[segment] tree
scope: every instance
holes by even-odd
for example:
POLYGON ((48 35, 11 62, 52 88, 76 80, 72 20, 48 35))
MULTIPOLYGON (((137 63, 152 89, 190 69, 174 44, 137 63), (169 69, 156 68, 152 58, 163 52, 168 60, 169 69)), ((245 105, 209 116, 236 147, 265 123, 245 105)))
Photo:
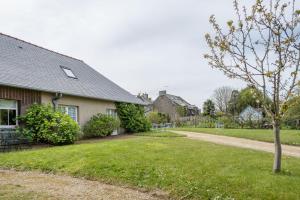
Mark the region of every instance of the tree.
POLYGON ((144 113, 144 109, 145 108, 140 105, 134 105, 136 104, 117 102, 119 103, 116 103, 117 112, 121 123, 121 127, 125 128, 126 132, 131 133, 145 132, 150 130, 151 126, 151 124, 149 120, 145 117, 144 113))
POLYGON ((284 116, 283 118, 283 122, 287 125, 293 128, 299 128, 300 116, 300 96, 298 95, 290 99, 287 103, 286 111, 284 116))
POLYGON ((251 106, 255 108, 262 108, 262 102, 264 101, 262 92, 252 87, 247 87, 243 89, 242 89, 239 94, 237 100, 237 109, 238 113, 242 112, 247 106, 251 106))
POLYGON ((233 89, 232 88, 227 86, 223 86, 223 87, 218 88, 214 90, 213 96, 213 100, 218 110, 219 111, 224 113, 228 113, 229 109, 229 103, 233 89))
POLYGON ((209 99, 208 100, 204 102, 203 107, 203 115, 206 116, 215 117, 215 105, 213 101, 209 99))
POLYGON ((237 112, 237 104, 238 100, 239 92, 238 90, 233 90, 231 94, 231 95, 228 105, 229 106, 228 109, 231 114, 235 117, 237 112))
POLYGON ((275 173, 281 171, 281 153, 282 155, 280 136, 280 123, 284 114, 284 108, 288 100, 293 96, 296 86, 299 85, 299 78, 298 74, 300 61, 300 46, 299 42, 300 38, 299 28, 300 18, 300 10, 295 10, 295 0, 285 2, 278 0, 271 0, 267 1, 259 0, 250 8, 240 7, 237 0, 234 0, 234 7, 237 18, 236 23, 232 20, 228 21, 226 32, 221 29, 214 16, 212 15, 209 20, 212 25, 214 31, 214 35, 206 34, 206 40, 210 49, 210 53, 204 55, 211 67, 221 70, 224 74, 230 78, 237 78, 258 89, 263 92, 263 100, 262 105, 265 111, 272 120, 275 148, 273 170, 275 173), (267 97, 271 97, 272 105, 266 102, 267 97))
POLYGON ((158 112, 150 112, 147 116, 148 120, 153 124, 160 124, 161 122, 161 118, 158 112))

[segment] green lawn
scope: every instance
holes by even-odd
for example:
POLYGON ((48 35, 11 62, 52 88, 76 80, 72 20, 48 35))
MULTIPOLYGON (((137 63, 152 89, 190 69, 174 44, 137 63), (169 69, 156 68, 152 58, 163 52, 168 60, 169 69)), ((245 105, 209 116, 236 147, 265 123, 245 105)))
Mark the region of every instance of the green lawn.
MULTIPOLYGON (((262 129, 232 129, 212 128, 176 128, 175 130, 189 131, 193 132, 206 133, 220 135, 230 136, 235 137, 244 138, 261 141, 269 142, 273 142, 273 134, 272 130, 262 129)), ((281 140, 283 144, 286 144, 300 146, 300 131, 298 130, 281 130, 281 140)))
POLYGON ((142 136, 157 137, 185 137, 184 135, 171 132, 167 131, 149 131, 151 132, 137 133, 136 132, 135 136, 142 136))
POLYGON ((284 157, 283 162, 284 173, 273 175, 271 171, 273 158, 272 154, 257 151, 225 146, 192 140, 180 137, 134 137, 125 139, 111 140, 96 143, 82 144, 10 153, 0 154, 0 168, 13 168, 21 170, 37 170, 47 172, 62 173, 94 180, 98 180, 114 184, 126 185, 134 188, 159 189, 169 192, 172 199, 232 199, 300 199, 300 159, 284 157))

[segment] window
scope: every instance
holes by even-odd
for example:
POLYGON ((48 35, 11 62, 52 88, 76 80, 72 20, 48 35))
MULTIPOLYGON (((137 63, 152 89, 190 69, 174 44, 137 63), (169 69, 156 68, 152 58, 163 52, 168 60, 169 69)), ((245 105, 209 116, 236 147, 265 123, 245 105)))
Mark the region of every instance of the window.
POLYGON ((17 119, 16 121, 17 113, 17 101, 13 100, 8 100, 0 99, 0 127, 13 127, 17 125, 17 119))
POLYGON ((58 110, 65 114, 69 115, 74 121, 78 122, 78 108, 77 106, 63 105, 59 105, 58 108, 58 110))
POLYGON ((77 78, 71 69, 61 66, 61 67, 64 72, 68 77, 77 79, 77 78))
POLYGON ((116 118, 117 117, 117 113, 116 109, 106 109, 106 114, 108 115, 116 118))

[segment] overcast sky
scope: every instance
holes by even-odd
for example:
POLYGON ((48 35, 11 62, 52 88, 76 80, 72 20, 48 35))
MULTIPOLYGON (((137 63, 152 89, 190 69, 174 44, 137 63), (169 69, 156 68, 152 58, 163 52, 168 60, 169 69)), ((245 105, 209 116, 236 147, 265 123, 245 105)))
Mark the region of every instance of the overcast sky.
POLYGON ((122 0, 28 0, 24 1, 16 0, 0 0, 0 32, 25 40, 30 42, 83 60, 88 64, 133 94, 141 92, 147 92, 155 99, 160 89, 172 94, 178 95, 201 108, 204 100, 210 98, 214 89, 224 85, 240 88, 242 84, 238 81, 227 79, 221 72, 211 69, 203 58, 203 54, 207 51, 204 35, 211 30, 208 19, 211 14, 215 14, 220 23, 225 23, 233 16, 232 0, 122 0))

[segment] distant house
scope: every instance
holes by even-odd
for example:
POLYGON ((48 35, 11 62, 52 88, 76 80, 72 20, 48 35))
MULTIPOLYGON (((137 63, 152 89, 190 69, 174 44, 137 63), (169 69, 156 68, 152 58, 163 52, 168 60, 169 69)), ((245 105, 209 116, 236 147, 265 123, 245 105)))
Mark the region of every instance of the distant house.
POLYGON ((157 98, 153 103, 153 107, 155 111, 166 114, 169 116, 171 121, 173 122, 177 120, 182 117, 186 117, 199 115, 200 111, 198 107, 189 103, 182 98, 181 97, 169 94, 164 90, 159 92, 159 96, 157 98))
POLYGON ((153 102, 152 100, 147 93, 141 93, 143 94, 138 94, 137 97, 138 98, 143 102, 144 106, 145 113, 146 115, 153 111, 153 102))
POLYGON ((247 106, 239 115, 239 120, 244 121, 259 121, 263 119, 263 113, 261 109, 254 108, 251 106, 247 106))
POLYGON ((6 35, 0 33, 0 131, 6 129, 14 129, 18 124, 18 116, 24 114, 27 108, 35 103, 42 104, 49 104, 67 114, 82 127, 94 114, 101 113, 116 117, 116 109, 115 102, 124 102, 136 104, 144 104, 139 99, 105 77, 81 60, 55 52, 19 39, 6 35))

